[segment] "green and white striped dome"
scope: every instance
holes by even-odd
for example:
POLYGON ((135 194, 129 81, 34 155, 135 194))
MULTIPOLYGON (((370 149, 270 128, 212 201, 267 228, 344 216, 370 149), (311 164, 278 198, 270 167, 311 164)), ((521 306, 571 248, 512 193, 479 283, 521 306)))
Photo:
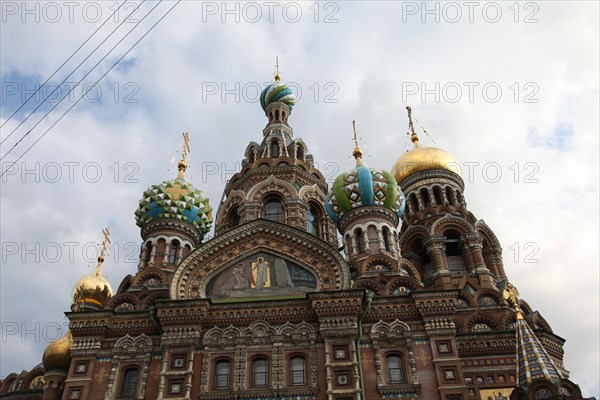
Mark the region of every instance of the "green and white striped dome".
POLYGON ((390 208, 400 217, 404 211, 405 203, 405 198, 401 190, 393 176, 389 172, 382 170, 377 170, 369 168, 361 162, 355 169, 342 174, 337 177, 330 192, 327 196, 325 206, 327 212, 331 219, 337 223, 344 214, 356 208, 364 206, 382 206, 390 208))

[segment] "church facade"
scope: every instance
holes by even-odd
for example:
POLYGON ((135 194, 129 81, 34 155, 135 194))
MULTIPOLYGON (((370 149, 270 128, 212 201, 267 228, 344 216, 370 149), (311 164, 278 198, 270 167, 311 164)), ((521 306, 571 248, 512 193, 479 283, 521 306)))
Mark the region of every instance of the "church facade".
POLYGON ((268 120, 260 141, 248 143, 240 170, 228 182, 214 218, 215 238, 204 240, 213 222, 213 210, 204 194, 185 179, 187 147, 183 153, 177 178, 154 185, 144 192, 135 215, 143 239, 137 274, 125 277, 115 292, 102 274, 102 255, 95 272, 75 284, 67 334, 47 347, 41 364, 28 372, 8 375, 0 384, 0 399, 74 400, 79 399, 317 400, 406 399, 442 400, 565 399, 582 398, 579 388, 569 380, 563 361, 563 341, 538 312, 517 297, 502 264, 502 248, 492 229, 468 210, 457 161, 443 149, 421 146, 409 116, 409 127, 414 148, 398 159, 390 172, 368 168, 355 138, 356 168, 338 176, 330 189, 303 140, 294 136, 289 120, 295 97, 278 76, 261 94, 261 105, 268 120))

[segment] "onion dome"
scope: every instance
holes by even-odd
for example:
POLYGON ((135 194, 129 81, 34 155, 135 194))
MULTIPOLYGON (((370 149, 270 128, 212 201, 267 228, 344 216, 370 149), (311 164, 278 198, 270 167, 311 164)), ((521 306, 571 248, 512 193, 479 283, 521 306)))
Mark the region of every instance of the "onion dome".
POLYGON ((356 160, 356 167, 352 170, 339 175, 334 182, 331 190, 326 198, 325 208, 331 219, 337 223, 344 214, 356 208, 363 206, 383 206, 392 210, 400 217, 403 213, 405 205, 405 197, 393 176, 388 171, 372 169, 362 163, 362 152, 356 143, 356 130, 355 132, 355 148, 353 154, 356 160))
POLYGON ((179 171, 178 177, 173 180, 166 180, 159 184, 152 186, 144 192, 143 197, 139 202, 139 206, 135 213, 136 223, 139 227, 144 228, 148 224, 153 221, 164 219, 173 219, 186 222, 194 226, 203 235, 210 231, 212 220, 212 210, 209 204, 209 200, 202 191, 196 188, 184 179, 184 172, 187 167, 185 160, 181 160, 178 165, 179 171))
POLYGON ((287 105, 291 109, 295 104, 296 99, 294 94, 290 88, 284 84, 281 83, 281 77, 277 71, 275 75, 275 82, 271 84, 264 88, 260 96, 260 102, 262 108, 265 112, 269 104, 276 102, 281 102, 287 105))
POLYGON ((44 367, 46 371, 55 370, 68 371, 71 361, 70 351, 73 341, 71 332, 69 329, 65 335, 49 344, 46 348, 43 354, 42 361, 44 367))
POLYGON ((409 176, 418 172, 437 169, 446 170, 460 175, 460 166, 454 157, 443 149, 432 147, 422 147, 419 142, 419 138, 415 131, 412 123, 410 107, 407 107, 409 115, 409 126, 412 133, 411 140, 415 147, 401 156, 395 163, 392 168, 392 174, 399 184, 409 176))
POLYGON ((102 254, 98 259, 98 263, 95 272, 80 279, 75 285, 72 292, 72 302, 77 309, 78 305, 88 303, 99 307, 103 307, 107 300, 111 298, 113 294, 113 290, 109 281, 102 275, 101 268, 102 262, 104 261, 104 257, 102 254))

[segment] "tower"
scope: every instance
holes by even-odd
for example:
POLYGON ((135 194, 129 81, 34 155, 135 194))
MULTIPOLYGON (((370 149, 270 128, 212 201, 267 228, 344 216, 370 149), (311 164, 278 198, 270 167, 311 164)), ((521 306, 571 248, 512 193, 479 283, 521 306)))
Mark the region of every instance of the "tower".
POLYGON ((295 95, 282 81, 277 67, 274 81, 263 90, 260 97, 261 106, 268 119, 267 124, 263 130, 263 138, 260 144, 251 141, 246 148, 241 170, 228 181, 223 194, 223 199, 217 212, 215 234, 219 235, 235 227, 250 221, 262 218, 292 226, 304 230, 333 245, 337 244, 334 224, 327 219, 323 205, 327 190, 327 184, 321 172, 315 168, 313 158, 303 140, 293 136, 293 130, 288 121, 295 103, 295 95))
POLYGON ((460 167, 455 158, 443 149, 421 146, 418 135, 414 130, 411 107, 407 107, 410 135, 414 148, 401 156, 395 163, 391 171, 407 198, 407 205, 399 238, 403 255, 417 266, 421 274, 425 288, 446 289, 458 288, 465 275, 476 281, 480 286, 494 290, 496 281, 506 278, 501 257, 501 248, 498 240, 491 229, 482 220, 478 220, 468 210, 464 195, 464 183, 460 175, 460 167))
POLYGON ((325 206, 328 214, 337 225, 339 231, 342 236, 347 260, 355 287, 363 287, 378 295, 392 294, 394 290, 406 292, 408 288, 415 289, 419 284, 408 272, 406 263, 401 259, 396 229, 405 206, 405 198, 392 175, 388 171, 371 169, 362 160, 363 153, 358 144, 356 127, 353 121, 355 147, 353 153, 356 163, 355 168, 337 177, 326 199, 325 206), (408 284, 399 286, 397 277, 403 277, 402 281, 412 281, 408 284))
POLYGON ((142 243, 138 270, 154 270, 157 274, 172 273, 179 262, 201 243, 204 236, 210 229, 212 221, 212 210, 204 193, 185 180, 185 172, 187 168, 186 157, 190 150, 189 143, 189 135, 186 131, 183 135, 183 144, 182 157, 178 165, 178 174, 175 180, 167 180, 152 186, 144 192, 143 196, 135 213, 137 225, 141 228, 142 243))

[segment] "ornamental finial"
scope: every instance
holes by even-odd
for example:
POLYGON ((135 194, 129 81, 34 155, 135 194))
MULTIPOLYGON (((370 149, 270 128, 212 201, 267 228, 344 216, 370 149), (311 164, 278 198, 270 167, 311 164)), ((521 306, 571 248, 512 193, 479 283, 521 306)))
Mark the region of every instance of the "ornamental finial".
POLYGON ((415 132, 413 123, 412 118, 412 109, 409 105, 406 108, 408 114, 409 126, 409 132, 411 136, 411 140, 414 144, 414 148, 420 148, 421 146, 419 142, 419 138, 416 132, 415 132))
POLYGON ((101 273, 101 266, 105 259, 107 244, 110 244, 110 231, 109 227, 107 227, 102 230, 102 233, 104 237, 101 246, 101 250, 100 254, 98 258, 98 263, 96 267, 95 273, 98 277, 101 273))
POLYGON ((183 135, 183 139, 184 141, 182 153, 182 158, 178 165, 179 172, 178 175, 177 179, 184 179, 184 173, 187 168, 186 158, 189 152, 190 152, 189 141, 189 133, 184 131, 183 135))
POLYGON ((508 282, 507 281, 503 291, 503 297, 513 308, 516 315, 517 320, 523 320, 522 312, 519 306, 519 291, 515 286, 508 282))
POLYGON ((353 152, 353 155, 356 160, 356 165, 358 166, 362 164, 362 157, 363 153, 358 144, 358 138, 355 120, 353 120, 353 138, 355 146, 355 148, 353 152))
POLYGON ((274 77, 275 82, 279 83, 281 80, 281 76, 279 70, 278 56, 276 56, 276 65, 275 63, 276 71, 274 77))

